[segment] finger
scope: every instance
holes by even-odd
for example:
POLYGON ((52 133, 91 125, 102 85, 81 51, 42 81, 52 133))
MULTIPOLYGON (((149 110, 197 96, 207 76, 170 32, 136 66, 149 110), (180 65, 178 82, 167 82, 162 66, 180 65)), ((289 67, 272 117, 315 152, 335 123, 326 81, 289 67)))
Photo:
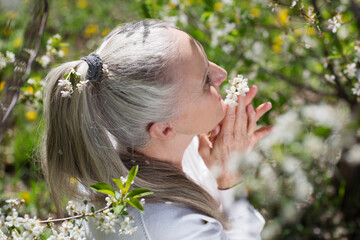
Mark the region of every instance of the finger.
POLYGON ((257 93, 258 91, 258 89, 256 85, 252 85, 254 86, 251 86, 249 91, 246 95, 246 105, 248 105, 253 99, 257 93))
POLYGON ((209 139, 207 135, 206 134, 202 134, 198 136, 199 138, 199 144, 198 151, 200 155, 203 159, 208 159, 209 154, 210 156, 210 151, 212 146, 211 146, 212 144, 209 139))
POLYGON ((209 137, 210 142, 214 143, 215 140, 219 133, 220 133, 220 128, 221 130, 220 124, 218 125, 210 132, 209 137))
POLYGON ((248 127, 247 132, 249 137, 251 137, 255 131, 257 126, 256 121, 256 114, 252 105, 253 104, 249 104, 247 107, 248 123, 248 127))
POLYGON ((268 103, 264 103, 257 107, 255 111, 256 111, 256 122, 267 112, 272 108, 272 106, 271 102, 266 102, 268 103))
POLYGON ((227 106, 226 114, 221 127, 219 134, 219 136, 221 136, 225 144, 227 143, 231 143, 233 141, 234 131, 234 125, 236 116, 235 113, 235 107, 233 107, 227 106))
POLYGON ((246 96, 242 96, 240 95, 238 99, 238 105, 236 111, 236 118, 234 128, 235 141, 238 141, 247 135, 248 122, 246 110, 246 96))
POLYGON ((271 133, 273 129, 273 126, 265 126, 267 127, 262 127, 255 131, 248 148, 248 152, 250 152, 252 150, 259 140, 260 140, 264 137, 271 133))
POLYGON ((262 127, 258 129, 254 132, 254 138, 256 141, 257 142, 261 139, 263 138, 272 132, 273 128, 273 126, 266 126, 262 127))

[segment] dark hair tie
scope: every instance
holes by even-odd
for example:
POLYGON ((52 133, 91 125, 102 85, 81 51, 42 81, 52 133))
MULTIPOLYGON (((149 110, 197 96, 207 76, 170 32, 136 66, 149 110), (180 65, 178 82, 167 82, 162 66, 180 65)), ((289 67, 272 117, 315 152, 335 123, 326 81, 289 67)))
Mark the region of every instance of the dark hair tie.
POLYGON ((103 65, 102 60, 99 55, 95 53, 91 53, 91 54, 85 57, 81 58, 81 60, 83 60, 87 63, 89 67, 87 73, 86 79, 87 79, 90 81, 97 81, 100 79, 102 72, 103 65))

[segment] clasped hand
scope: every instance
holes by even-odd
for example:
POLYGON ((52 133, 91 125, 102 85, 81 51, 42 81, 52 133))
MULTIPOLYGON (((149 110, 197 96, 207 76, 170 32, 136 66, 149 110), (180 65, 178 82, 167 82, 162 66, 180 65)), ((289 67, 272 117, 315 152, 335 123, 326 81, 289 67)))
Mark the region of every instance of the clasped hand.
POLYGON ((221 174, 217 177, 218 189, 227 189, 237 184, 240 178, 237 173, 228 169, 228 164, 232 152, 236 152, 247 153, 251 151, 258 141, 270 133, 272 128, 271 126, 267 126, 257 129, 257 120, 272 108, 271 102, 264 103, 254 109, 251 103, 257 92, 257 86, 252 86, 246 96, 238 96, 238 107, 231 107, 227 106, 225 118, 223 120, 216 128, 211 131, 210 135, 206 134, 199 135, 199 153, 203 159, 208 168, 213 167, 215 163, 221 167, 221 174))

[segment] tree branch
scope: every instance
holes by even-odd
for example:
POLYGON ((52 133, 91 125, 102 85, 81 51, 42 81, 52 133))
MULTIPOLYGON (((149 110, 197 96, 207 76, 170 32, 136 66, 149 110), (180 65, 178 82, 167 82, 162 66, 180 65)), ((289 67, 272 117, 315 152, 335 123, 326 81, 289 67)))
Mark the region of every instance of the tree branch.
POLYGON ((310 86, 306 85, 294 80, 287 77, 280 73, 276 72, 272 72, 262 67, 260 67, 259 70, 269 75, 277 77, 280 80, 288 83, 296 87, 307 90, 320 95, 325 96, 331 96, 333 97, 337 95, 334 93, 324 91, 316 89, 310 86))
MULTIPOLYGON (((34 49, 31 52, 26 65, 26 69, 20 81, 17 86, 16 91, 7 110, 4 115, 4 116, 1 121, 0 128, 0 142, 1 144, 3 138, 6 131, 6 124, 10 115, 15 107, 20 96, 21 90, 21 88, 28 78, 31 72, 31 68, 39 50, 41 41, 44 31, 45 28, 48 15, 48 0, 43 0, 43 12, 37 37, 34 49)), ((25 39, 27 39, 27 32, 25 32, 25 39)), ((36 17, 38 16, 34 16, 34 18, 36 17)), ((29 26, 32 27, 33 29, 33 26, 29 26)))

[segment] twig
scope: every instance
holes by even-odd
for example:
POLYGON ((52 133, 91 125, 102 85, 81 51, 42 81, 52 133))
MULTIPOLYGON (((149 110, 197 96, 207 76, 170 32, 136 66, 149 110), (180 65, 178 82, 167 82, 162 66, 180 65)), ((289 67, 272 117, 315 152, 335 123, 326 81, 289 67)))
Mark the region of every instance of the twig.
POLYGON ((105 208, 98 210, 94 212, 80 215, 74 216, 63 218, 55 219, 51 219, 39 221, 39 223, 52 223, 61 222, 69 220, 77 219, 90 216, 93 216, 106 210, 110 208, 111 207, 105 207, 105 208))
POLYGON ((284 81, 296 87, 302 88, 303 89, 308 90, 314 93, 324 96, 336 96, 336 94, 334 93, 324 91, 316 89, 312 87, 301 83, 287 77, 282 74, 277 72, 273 72, 269 71, 262 67, 261 67, 258 69, 262 72, 266 73, 266 74, 278 77, 280 81, 281 80, 284 81))
POLYGON ((1 133, 0 134, 0 144, 2 140, 5 132, 5 126, 8 119, 17 103, 18 100, 20 96, 21 88, 26 81, 30 74, 32 65, 36 57, 39 50, 41 41, 44 31, 45 28, 48 15, 48 0, 43 0, 44 4, 43 13, 37 39, 35 46, 34 51, 32 51, 30 56, 27 62, 26 70, 22 77, 20 82, 9 106, 2 120, 1 121, 0 129, 3 129, 1 133))

